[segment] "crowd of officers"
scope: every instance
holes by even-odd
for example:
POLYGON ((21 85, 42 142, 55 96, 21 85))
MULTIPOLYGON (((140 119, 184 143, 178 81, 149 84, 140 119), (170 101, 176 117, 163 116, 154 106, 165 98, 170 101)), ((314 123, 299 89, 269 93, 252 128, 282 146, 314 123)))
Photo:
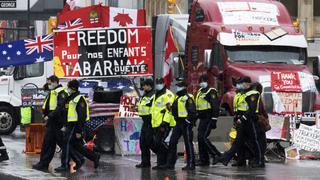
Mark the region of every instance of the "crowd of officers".
POLYGON ((234 125, 237 131, 237 136, 230 149, 222 154, 208 138, 212 130, 217 128, 217 122, 220 110, 220 106, 217 89, 208 86, 208 75, 202 75, 199 79, 199 89, 195 97, 187 92, 187 82, 181 78, 177 83, 177 91, 175 96, 171 91, 165 87, 163 78, 156 79, 155 86, 153 80, 147 78, 142 85, 145 94, 141 98, 138 104, 138 112, 143 121, 143 124, 140 137, 141 159, 141 163, 136 165, 137 168, 147 168, 151 167, 150 156, 150 149, 157 155, 157 165, 151 169, 174 169, 177 158, 177 147, 180 136, 183 136, 186 154, 186 165, 182 170, 194 170, 196 166, 210 166, 210 159, 212 164, 223 163, 226 167, 230 160, 235 158, 236 162, 232 166, 246 166, 248 159, 250 167, 264 167, 264 154, 266 146, 265 131, 258 124, 258 116, 262 108, 260 95, 262 88, 260 84, 252 84, 250 77, 241 77, 235 81, 236 90, 236 94, 234 98, 234 125), (193 142, 193 128, 198 124, 198 133, 197 137, 199 152, 199 158, 196 163, 193 142), (198 119, 199 123, 196 123, 198 119))
POLYGON ((79 169, 85 162, 84 156, 93 162, 94 168, 98 168, 99 165, 100 155, 88 149, 84 146, 84 140, 83 131, 85 122, 89 120, 89 107, 85 97, 80 94, 78 89, 80 84, 78 80, 73 80, 68 82, 67 89, 59 84, 59 78, 55 76, 51 76, 47 80, 48 95, 45 100, 43 107, 43 116, 46 123, 46 130, 41 150, 40 161, 36 164, 32 168, 43 171, 47 171, 50 163, 53 158, 56 151, 56 144, 62 149, 61 160, 61 166, 55 169, 56 172, 69 171, 70 169, 70 158, 76 163, 74 170, 79 169))

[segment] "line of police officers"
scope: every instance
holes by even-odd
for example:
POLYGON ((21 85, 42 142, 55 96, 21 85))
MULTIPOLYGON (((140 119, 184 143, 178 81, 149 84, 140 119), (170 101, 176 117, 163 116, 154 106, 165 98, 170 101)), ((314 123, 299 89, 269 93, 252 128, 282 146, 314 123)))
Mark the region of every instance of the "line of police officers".
MULTIPOLYGON (((235 122, 237 126, 237 138, 231 149, 223 154, 214 146, 208 138, 212 130, 217 127, 217 119, 219 115, 219 104, 218 93, 216 89, 208 86, 208 75, 202 75, 199 80, 200 87, 194 99, 193 95, 187 93, 187 83, 183 80, 178 80, 176 97, 170 90, 165 87, 163 78, 156 79, 155 86, 155 93, 153 89, 154 82, 150 79, 145 80, 142 86, 145 92, 138 104, 138 112, 143 120, 143 124, 140 137, 141 159, 141 163, 136 165, 137 168, 147 168, 151 166, 150 159, 150 150, 157 154, 157 165, 151 169, 174 169, 177 158, 177 146, 179 138, 183 135, 187 159, 187 163, 183 170, 194 170, 196 166, 210 166, 210 155, 213 160, 212 163, 215 164, 220 162, 226 165, 237 152, 238 158, 237 165, 243 165, 245 159, 238 156, 245 156, 242 151, 245 144, 249 144, 249 150, 253 158, 252 167, 264 167, 264 150, 261 148, 263 143, 259 142, 257 130, 257 115, 259 111, 260 93, 252 88, 250 84, 251 80, 247 77, 240 78, 237 83, 238 94, 234 97, 235 114, 235 122), (200 121, 198 127, 199 160, 196 164, 193 145, 193 132, 192 130, 198 118, 200 121)), ((259 139, 264 142, 266 139, 259 139)))
POLYGON ((46 123, 46 131, 43 142, 41 151, 40 160, 37 164, 33 165, 33 168, 38 170, 47 171, 50 163, 54 156, 57 144, 62 150, 61 161, 61 166, 55 169, 57 172, 68 171, 70 158, 76 163, 75 170, 79 169, 83 165, 85 157, 94 162, 94 167, 97 168, 99 164, 100 155, 87 149, 84 145, 83 135, 84 123, 89 120, 89 107, 85 98, 78 92, 79 85, 79 81, 75 80, 68 82, 68 90, 59 84, 59 78, 55 76, 52 76, 47 79, 47 82, 49 93, 45 100, 43 107, 43 116, 46 123))

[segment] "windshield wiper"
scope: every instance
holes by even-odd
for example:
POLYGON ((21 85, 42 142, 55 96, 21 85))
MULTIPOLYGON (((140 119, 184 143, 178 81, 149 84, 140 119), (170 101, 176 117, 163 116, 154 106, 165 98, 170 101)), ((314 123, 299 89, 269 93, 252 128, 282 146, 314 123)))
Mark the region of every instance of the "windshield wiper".
POLYGON ((270 64, 288 64, 288 62, 284 61, 264 61, 265 63, 270 64))
POLYGON ((252 60, 234 60, 231 62, 238 63, 236 62, 250 63, 256 63, 256 61, 252 60))

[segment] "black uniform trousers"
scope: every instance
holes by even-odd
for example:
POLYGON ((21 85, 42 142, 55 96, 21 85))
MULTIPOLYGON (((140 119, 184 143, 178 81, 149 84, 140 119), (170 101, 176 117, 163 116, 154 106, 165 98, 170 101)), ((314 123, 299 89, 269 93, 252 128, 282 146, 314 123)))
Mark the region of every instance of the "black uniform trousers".
POLYGON ((256 124, 253 120, 249 119, 247 120, 243 120, 241 124, 237 126, 237 136, 234 143, 233 143, 231 147, 228 151, 224 153, 223 158, 224 160, 228 162, 232 159, 236 152, 238 155, 238 162, 243 162, 245 159, 245 154, 244 150, 247 149, 252 150, 251 154, 252 153, 254 158, 254 162, 258 164, 262 163, 261 162, 262 156, 261 158, 262 153, 260 144, 258 140, 258 133, 256 128, 256 124), (250 147, 246 148, 245 147, 246 145, 250 147))
POLYGON ((63 150, 63 153, 65 158, 64 159, 62 158, 63 161, 68 165, 71 158, 77 162, 75 163, 81 163, 81 155, 82 155, 92 161, 95 161, 98 157, 98 156, 95 152, 91 151, 84 146, 84 143, 82 138, 78 139, 77 137, 76 139, 75 127, 67 127, 67 128, 64 139, 65 147, 63 150))
POLYGON ((63 148, 63 136, 60 126, 50 125, 48 125, 46 129, 46 130, 43 142, 41 149, 40 160, 39 164, 48 167, 50 163, 54 156, 56 149, 56 145, 58 144, 60 148, 63 148))
POLYGON ((156 153, 157 157, 157 166, 162 166, 167 165, 167 159, 168 149, 168 145, 164 142, 168 135, 169 135, 171 128, 167 128, 163 131, 159 130, 162 128, 158 127, 153 129, 154 136, 153 144, 153 148, 152 148, 155 153, 156 153))
POLYGON ((262 130, 258 128, 257 127, 258 135, 258 141, 260 146, 261 152, 261 156, 260 154, 261 160, 260 159, 261 163, 262 164, 264 165, 265 164, 265 160, 264 156, 266 151, 267 144, 266 137, 266 133, 262 130))
POLYGON ((178 142, 181 136, 183 136, 185 145, 185 149, 187 154, 187 165, 192 166, 196 165, 195 164, 195 160, 193 144, 193 132, 192 130, 193 126, 191 123, 187 123, 184 119, 180 119, 175 122, 177 123, 173 130, 170 140, 169 147, 167 165, 171 167, 174 167, 177 159, 177 148, 178 142))
POLYGON ((143 121, 143 123, 140 136, 140 140, 141 158, 141 163, 144 165, 150 165, 150 154, 151 154, 150 150, 154 148, 152 147, 153 143, 153 131, 151 121, 151 116, 141 116, 143 121))
POLYGON ((207 117, 208 118, 200 118, 200 120, 198 128, 198 140, 199 152, 200 160, 202 163, 206 163, 209 164, 209 152, 212 157, 219 156, 221 155, 220 151, 214 146, 208 138, 215 123, 211 118, 207 117))

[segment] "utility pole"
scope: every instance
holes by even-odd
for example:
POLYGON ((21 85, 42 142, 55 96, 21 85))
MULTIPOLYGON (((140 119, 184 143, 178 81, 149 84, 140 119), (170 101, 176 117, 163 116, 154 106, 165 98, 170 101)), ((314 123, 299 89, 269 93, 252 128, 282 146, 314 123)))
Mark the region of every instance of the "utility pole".
POLYGON ((29 39, 31 35, 30 34, 30 0, 28 0, 27 5, 27 35, 29 39))

